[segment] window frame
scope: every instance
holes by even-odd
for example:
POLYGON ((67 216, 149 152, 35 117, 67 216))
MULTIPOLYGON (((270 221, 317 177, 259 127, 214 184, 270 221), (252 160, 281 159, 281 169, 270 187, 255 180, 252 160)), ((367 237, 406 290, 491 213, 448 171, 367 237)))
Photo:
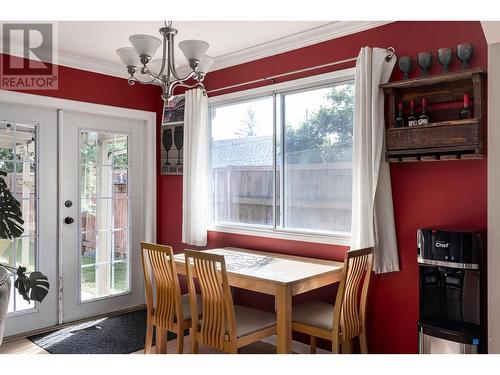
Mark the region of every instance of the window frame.
MULTIPOLYGON (((276 105, 278 96, 283 96, 291 94, 354 81, 355 77, 355 67, 332 72, 252 89, 232 93, 209 98, 208 124, 209 135, 207 152, 208 168, 207 174, 208 178, 208 231, 282 239, 345 246, 350 246, 351 232, 330 232, 313 230, 284 228, 276 226, 276 209, 277 189, 276 178, 273 179, 273 223, 271 227, 264 225, 240 223, 216 223, 212 221, 212 193, 213 183, 211 171, 212 159, 212 130, 211 107, 218 107, 240 103, 266 97, 272 97, 273 103, 273 162, 274 176, 276 177, 277 158, 276 151, 277 131, 280 126, 277 120, 282 118, 285 106, 281 105, 279 114, 276 105)), ((280 131, 279 136, 284 138, 284 132, 280 131)), ((283 199, 280 194, 279 199, 283 199)))

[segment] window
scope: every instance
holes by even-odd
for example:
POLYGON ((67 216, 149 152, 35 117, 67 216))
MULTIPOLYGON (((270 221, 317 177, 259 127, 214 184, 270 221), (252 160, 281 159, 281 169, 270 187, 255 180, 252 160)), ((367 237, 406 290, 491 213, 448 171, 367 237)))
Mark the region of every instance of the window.
POLYGON ((211 133, 211 218, 213 225, 223 227, 242 227, 254 230, 325 236, 344 235, 350 234, 352 175, 352 144, 354 101, 354 83, 351 76, 346 82, 345 75, 342 80, 327 85, 303 87, 299 90, 284 89, 273 93, 266 93, 248 100, 232 100, 210 105, 211 133))
MULTIPOLYGON (((37 163, 36 136, 37 130, 35 124, 29 124, 10 122, 0 122, 0 171, 7 173, 4 179, 12 195, 19 201, 23 215, 24 222, 22 235, 5 242, 8 246, 0 246, 0 262, 16 267, 23 265, 29 273, 35 270, 37 262, 37 202, 37 163)), ((15 293, 12 286, 8 310, 9 314, 34 308, 33 304, 26 302, 19 293, 15 293)), ((11 284, 14 284, 15 276, 11 276, 11 284)))
POLYGON ((212 210, 214 222, 222 222, 266 225, 273 226, 273 180, 274 176, 273 157, 273 97, 265 97, 254 100, 211 109, 212 123, 212 150, 213 206, 212 210))

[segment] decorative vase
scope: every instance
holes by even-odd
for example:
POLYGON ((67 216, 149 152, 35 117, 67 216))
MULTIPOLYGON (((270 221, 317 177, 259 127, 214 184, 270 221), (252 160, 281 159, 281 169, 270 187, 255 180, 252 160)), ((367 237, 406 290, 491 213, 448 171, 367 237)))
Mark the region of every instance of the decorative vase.
POLYGON ((443 48, 438 49, 438 60, 441 65, 443 65, 443 73, 448 73, 449 69, 449 64, 451 63, 452 59, 452 49, 447 47, 443 48))
MULTIPOLYGON (((10 289, 11 287, 10 282, 9 275, 6 269, 0 265, 0 345, 2 344, 4 329, 4 325, 10 298, 10 289)), ((0 258, 5 251, 11 244, 13 240, 7 239, 0 239, 0 258)))
POLYGON ((400 69, 403 73, 404 74, 403 79, 406 80, 409 78, 409 72, 411 69, 411 57, 409 56, 403 56, 398 59, 399 61, 399 67, 400 69))
POLYGON ((417 56, 417 63, 421 70, 421 75, 424 76, 428 75, 428 70, 430 67, 432 63, 432 53, 430 52, 419 52, 417 56))
POLYGON ((10 291, 11 285, 9 275, 7 271, 4 267, 0 266, 0 346, 2 343, 4 331, 4 325, 7 313, 9 303, 10 295, 10 291))
POLYGON ((471 59, 473 52, 473 45, 470 43, 462 43, 457 46, 457 55, 458 59, 462 62, 463 68, 463 70, 467 70, 469 67, 469 60, 471 59))

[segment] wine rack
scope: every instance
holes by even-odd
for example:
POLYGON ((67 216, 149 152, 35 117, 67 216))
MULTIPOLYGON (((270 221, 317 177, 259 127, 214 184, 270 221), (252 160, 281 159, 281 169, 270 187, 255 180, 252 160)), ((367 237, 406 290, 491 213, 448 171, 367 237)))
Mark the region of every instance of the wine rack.
POLYGON ((486 158, 484 124, 484 81, 486 73, 483 69, 478 68, 462 71, 387 83, 380 86, 386 95, 386 160, 390 162, 401 162, 443 160, 477 159, 486 158), (430 119, 430 124, 408 127, 396 127, 397 106, 400 101, 408 103, 413 99, 417 103, 421 102, 422 98, 426 98, 429 106, 428 112, 430 119), (461 109, 458 105, 466 92, 473 101, 472 112, 473 116, 469 119, 459 119, 461 109))

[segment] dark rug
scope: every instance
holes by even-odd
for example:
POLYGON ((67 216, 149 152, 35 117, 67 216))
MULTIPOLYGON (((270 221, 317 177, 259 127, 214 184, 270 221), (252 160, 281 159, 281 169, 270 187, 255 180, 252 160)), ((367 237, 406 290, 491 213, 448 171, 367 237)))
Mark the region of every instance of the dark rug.
MULTIPOLYGON (((27 338, 45 350, 52 354, 126 354, 135 352, 144 348, 146 329, 146 309, 142 309, 133 312, 97 319, 69 326, 65 328, 47 333, 31 336, 27 338)), ((167 340, 171 340, 177 338, 174 333, 168 332, 167 340)))

